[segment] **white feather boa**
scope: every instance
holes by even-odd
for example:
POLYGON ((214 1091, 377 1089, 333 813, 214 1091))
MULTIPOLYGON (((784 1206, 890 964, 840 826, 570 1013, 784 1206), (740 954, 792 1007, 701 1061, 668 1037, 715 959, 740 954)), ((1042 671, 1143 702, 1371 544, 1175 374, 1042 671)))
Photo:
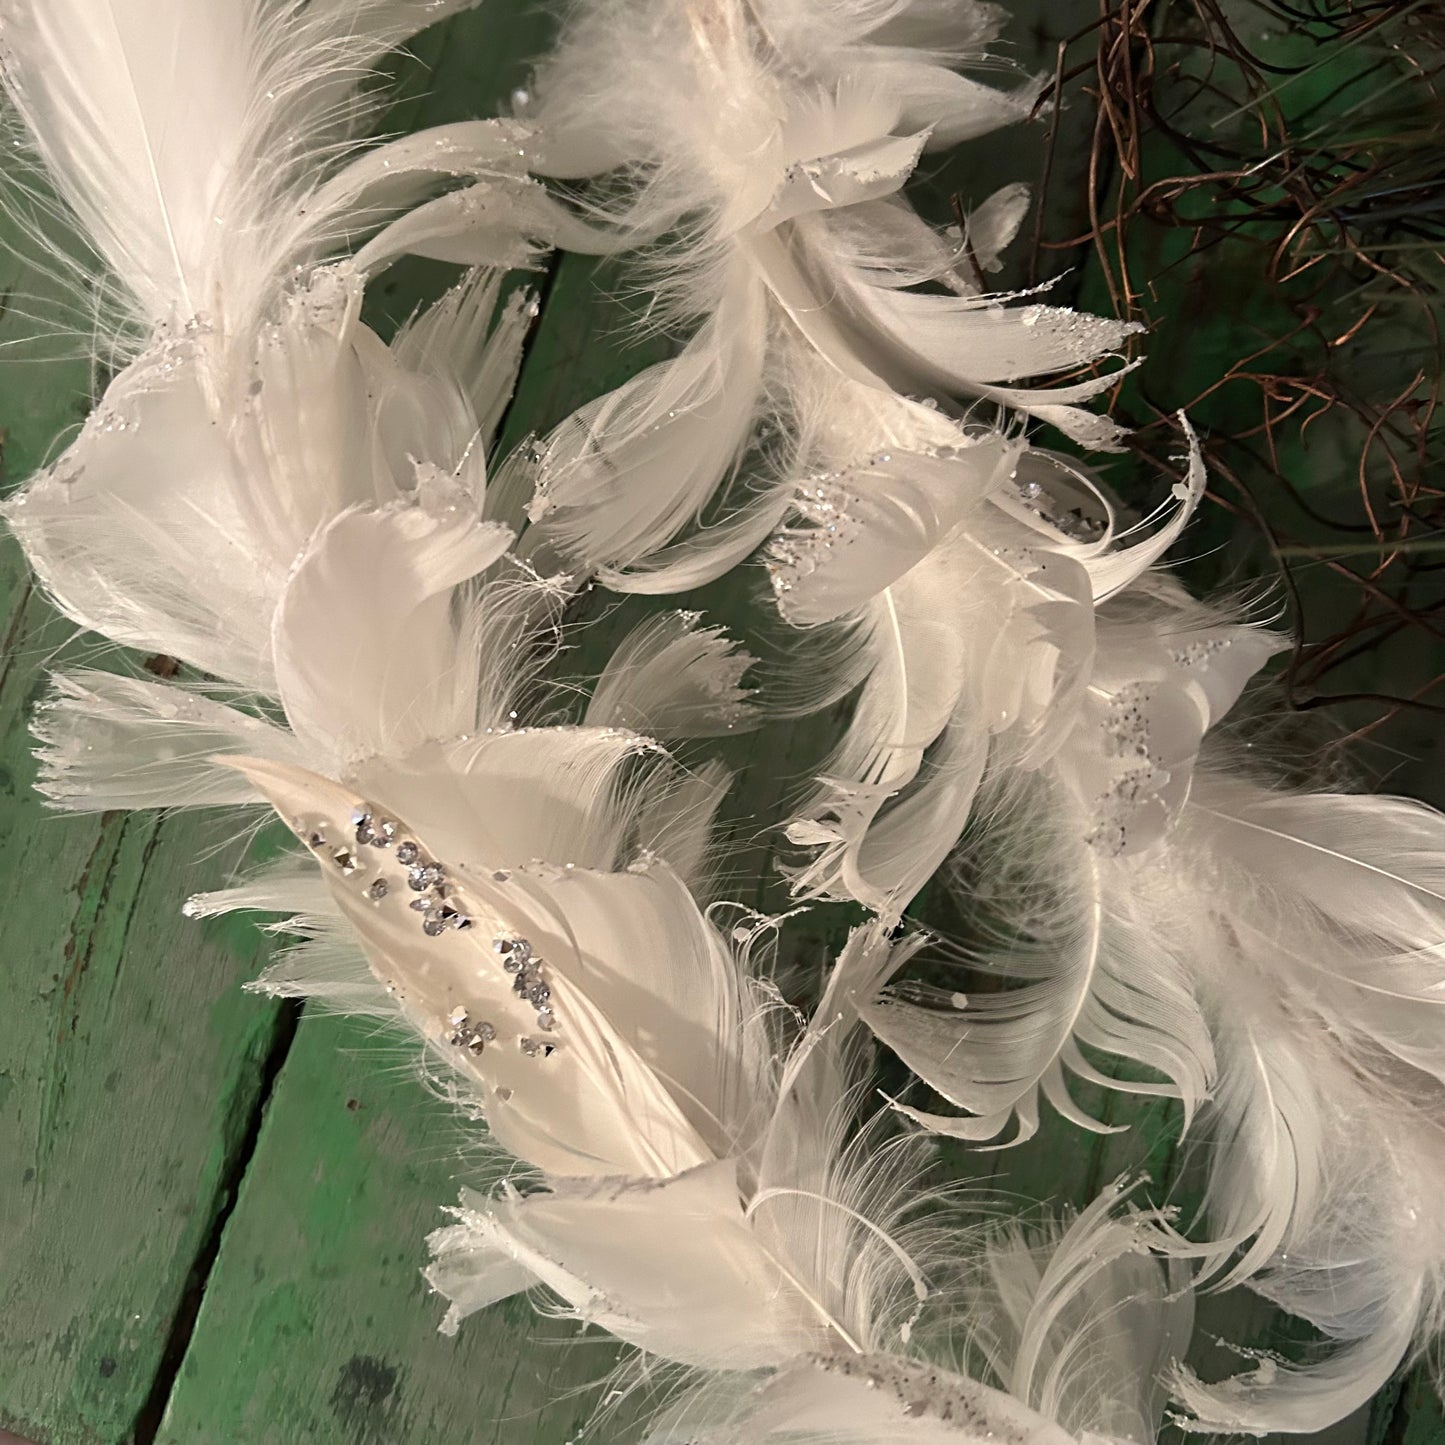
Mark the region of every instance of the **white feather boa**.
POLYGON ((531 113, 367 145, 368 68, 453 0, 0 0, 2 75, 49 179, 105 270, 106 337, 120 369, 78 438, 5 511, 60 610, 116 643, 174 656, 210 680, 171 684, 91 670, 61 674, 37 721, 43 791, 64 808, 271 806, 303 850, 186 911, 259 910, 296 938, 258 985, 390 1020, 419 1043, 526 1182, 468 1196, 432 1246, 449 1322, 533 1286, 632 1345, 698 1373, 652 1426, 652 1443, 1152 1440, 1165 1377, 1199 1429, 1313 1431, 1353 1410, 1439 1322, 1445 1253, 1442 1024, 1445 822, 1406 800, 1298 794, 1228 772, 1206 738, 1278 642, 1153 574, 1205 487, 1196 448, 1163 510, 1136 528, 1081 465, 1026 444, 1017 418, 1036 418, 1088 448, 1117 447, 1119 430, 1084 408, 1120 371, 1045 387, 1037 379, 1114 355, 1133 328, 985 288, 1027 205, 1018 186, 997 193, 955 238, 925 226, 902 195, 922 153, 1021 118, 1037 88, 993 89, 967 74, 1001 23, 991 6, 911 0, 586 0, 540 70, 531 113), (722 574, 765 543, 779 611, 791 626, 843 634, 839 681, 857 701, 827 775, 790 821, 799 894, 863 902, 880 917, 849 941, 818 1011, 800 1023, 704 903, 711 815, 728 781, 716 765, 684 770, 664 745, 745 727, 761 706, 742 684, 750 659, 691 612, 655 617, 628 636, 571 725, 544 681, 564 602, 583 581, 664 594, 722 574), (1177 1097, 1211 1129, 1210 1242, 1193 1246, 1111 1192, 1044 1244, 997 1232, 964 1250, 921 1174, 925 1136, 859 1123, 868 1029, 960 1111, 948 1116, 899 1105, 916 1124, 977 1142, 1037 1128, 1041 1097, 1088 1129, 1069 1078, 1177 1097), (514 381, 532 303, 500 285, 547 244, 593 253, 644 247, 664 315, 690 331, 678 355, 579 409, 538 445, 531 507, 488 514, 487 451, 514 381), (972 823, 1011 916, 972 961, 1020 984, 969 1000, 890 985, 918 946, 887 933, 972 823), (1180 1365, 1190 1310, 1178 1260, 1194 1253, 1208 1276, 1249 1283, 1341 1344, 1314 1367, 1275 1365, 1210 1386, 1180 1365), (472 268, 387 345, 358 319, 368 277, 407 251, 472 268), (1090 1053, 1130 1059, 1151 1077, 1122 1085, 1090 1053), (967 1311, 967 1349, 930 1325, 967 1311), (592 177, 601 187, 561 198, 542 183, 592 177))

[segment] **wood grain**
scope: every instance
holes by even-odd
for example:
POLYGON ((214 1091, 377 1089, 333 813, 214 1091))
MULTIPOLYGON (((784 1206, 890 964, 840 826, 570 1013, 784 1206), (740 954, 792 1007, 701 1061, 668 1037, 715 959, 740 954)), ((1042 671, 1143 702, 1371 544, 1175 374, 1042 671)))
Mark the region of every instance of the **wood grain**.
MULTIPOLYGON (((420 1277, 424 1238, 475 1167, 473 1135, 421 1084, 414 1056, 399 1039, 307 1009, 299 1019, 238 991, 260 968, 256 935, 242 922, 184 923, 177 909, 187 893, 224 875, 240 848, 197 862, 229 826, 208 818, 48 819, 33 796, 26 724, 48 655, 67 633, 31 594, 13 545, 0 552, 0 608, 6 621, 0 691, 0 906, 10 987, 0 1030, 0 1424, 41 1445, 483 1445, 557 1445, 573 1440, 607 1394, 619 1347, 511 1301, 468 1321, 456 1340, 436 1332, 443 1311, 420 1277)), ((536 279, 545 300, 505 435, 513 442, 667 353, 666 338, 634 339, 622 271, 570 256, 536 279)), ((944 1169, 1011 1204, 1080 1205, 1120 1172, 1148 1169, 1159 1193, 1193 1199, 1170 1108, 1084 1094, 1080 1097, 1130 1132, 1087 1137, 1051 1115, 1031 1145, 999 1154, 944 1148, 944 1169)), ((502 0, 421 38, 396 68, 404 96, 387 121, 397 131, 453 116, 493 113, 546 42, 553 22, 545 9, 502 0)), ((838 714, 730 741, 725 751, 739 778, 724 815, 726 895, 756 908, 776 908, 782 896, 774 831, 782 796, 810 776, 838 725, 838 714)), ((23 476, 85 408, 90 390, 83 364, 9 365, 0 402, 11 477, 23 476)), ((931 177, 934 208, 1037 171, 1043 133, 975 148, 931 177)), ((1379 1401, 1370 1434, 1377 1445, 1432 1445, 1445 1437, 1434 1396, 1415 1378, 1379 1401)), ((1088 0, 1018 5, 1017 55, 1051 70, 1058 37, 1093 17, 1088 0)), ((793 923, 784 962, 798 979, 821 967, 859 912, 833 906, 793 923)), ((574 609, 574 671, 584 677, 636 610, 592 593, 574 609)), ((1064 117, 1051 210, 1070 231, 1087 117, 1064 117)), ((375 308, 402 317, 436 281, 428 267, 402 267, 387 279, 375 308)), ((747 573, 705 592, 710 614, 741 618, 759 578, 747 573)), ((596 1445, 633 1439, 644 1400, 629 1397, 587 1438, 596 1445)), ((1221 1326, 1269 1332, 1267 1311, 1246 1316, 1237 1300, 1222 1304, 1221 1326)), ((1364 1438, 1363 1419, 1336 1434, 1341 1443, 1364 1438)))

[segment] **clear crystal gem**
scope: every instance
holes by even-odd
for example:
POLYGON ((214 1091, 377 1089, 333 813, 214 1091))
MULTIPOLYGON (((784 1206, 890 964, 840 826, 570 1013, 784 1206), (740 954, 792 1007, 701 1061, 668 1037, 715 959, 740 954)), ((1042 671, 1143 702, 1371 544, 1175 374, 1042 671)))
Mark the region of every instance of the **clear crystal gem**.
POLYGON ((387 896, 390 886, 385 878, 377 878, 368 889, 368 896, 373 900, 380 900, 387 896))
POLYGON ((418 846, 415 842, 407 840, 398 845, 396 853, 397 860, 402 864, 408 866, 416 862, 421 853, 418 846))
POLYGON ((425 863, 412 867, 408 875, 409 886, 415 891, 423 891, 433 887, 442 881, 443 875, 441 869, 434 864, 425 863))
POLYGON ((525 968, 531 960, 532 954, 530 943, 524 939, 497 938, 493 944, 494 951, 503 956, 504 967, 506 971, 515 973, 525 968))

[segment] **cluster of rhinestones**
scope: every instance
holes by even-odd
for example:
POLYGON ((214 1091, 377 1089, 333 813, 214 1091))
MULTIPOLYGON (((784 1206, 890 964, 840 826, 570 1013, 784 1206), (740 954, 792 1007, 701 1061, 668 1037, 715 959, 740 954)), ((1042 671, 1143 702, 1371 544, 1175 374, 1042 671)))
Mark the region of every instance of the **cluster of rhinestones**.
POLYGON ((449 1044, 464 1048, 474 1054, 481 1054, 487 1044, 493 1042, 497 1036, 495 1026, 490 1022, 483 1020, 472 1021, 466 1007, 457 1007, 448 1017, 448 1032, 445 1039, 449 1044))
POLYGON ((1084 837, 1087 844, 1106 856, 1119 856, 1129 847, 1131 824, 1139 808, 1156 798, 1168 779, 1152 752, 1147 711, 1154 689, 1147 683, 1134 683, 1121 688, 1113 697, 1104 724, 1104 755, 1120 760, 1123 765, 1109 788, 1095 802, 1097 825, 1084 837))
MULTIPOLYGON (((551 990, 542 973, 543 960, 534 956, 530 942, 523 938, 501 936, 493 940, 493 949, 500 959, 504 970, 512 976, 512 990, 535 1009, 537 1028, 544 1033, 550 1033, 557 1027, 551 1000, 551 990)), ((522 1052, 529 1056, 550 1055, 556 1046, 548 1040, 524 1036, 518 1041, 522 1052)))
MULTIPOLYGON (((467 930, 474 922, 456 903, 445 867, 424 855, 418 843, 401 835, 400 825, 364 803, 353 810, 350 820, 353 832, 346 842, 336 846, 320 830, 308 829, 302 835, 309 847, 346 877, 367 869, 367 848, 383 849, 404 869, 407 888, 416 895, 407 906, 421 915, 422 932, 429 937, 437 937, 449 930, 467 930)), ((550 1036, 556 1028, 551 988, 543 973, 543 960, 535 956, 527 938, 501 935, 493 940, 493 950, 512 981, 513 991, 535 1011, 537 1033, 550 1036)), ((449 1014, 446 1042, 477 1055, 498 1036, 493 1022, 472 1019, 466 1007, 458 1006, 449 1014)), ((556 1039, 526 1035, 518 1039, 519 1050, 528 1057, 548 1057, 557 1050, 556 1039)), ((394 885, 380 873, 365 888, 365 896, 377 904, 387 899, 394 885)), ((500 870, 492 876, 501 883, 510 875, 500 870)))
POLYGON ((792 502, 798 523, 781 529, 772 541, 765 559, 772 587, 780 605, 786 608, 787 596, 800 581, 818 569, 838 543, 852 541, 847 508, 852 496, 844 484, 846 472, 829 472, 813 476, 796 491, 792 502))
POLYGON ((1230 639, 1223 637, 1206 637, 1193 640, 1172 650, 1170 654, 1172 660, 1176 665, 1186 668, 1201 667, 1230 646, 1230 639))
POLYGON ((425 858, 413 841, 405 840, 397 846, 397 861, 407 867, 407 882, 409 889, 419 895, 410 901, 409 908, 422 915, 422 932, 430 937, 437 937, 449 929, 463 930, 471 927, 471 919, 460 909, 449 895, 448 877, 441 865, 425 858))
POLYGON ((1016 482, 1016 493, 1026 506, 1046 524, 1070 541, 1087 544, 1099 541, 1108 529, 1105 518, 1090 515, 1080 506, 1070 507, 1061 503, 1038 480, 1026 479, 1016 482))
POLYGON ((893 1395, 907 1417, 929 1417, 951 1423, 977 1438, 993 1441, 998 1445, 1025 1445, 1030 1431, 1009 1413, 998 1409, 991 1391, 976 1382, 907 1358, 882 1354, 849 1355, 841 1353, 808 1355, 810 1363, 828 1372, 859 1380, 870 1389, 893 1395))
MULTIPOLYGON (((411 840, 399 837, 400 828, 398 823, 363 805, 353 810, 350 820, 354 831, 352 841, 330 850, 331 863, 343 874, 349 876, 366 867, 366 848, 392 851, 396 862, 405 867, 408 887, 420 896, 410 902, 410 908, 422 915, 422 932, 434 938, 448 929, 464 929, 471 926, 471 920, 449 897, 445 870, 438 864, 423 857, 419 845, 411 840)), ((390 894, 392 885, 385 876, 378 876, 366 887, 366 896, 374 902, 380 902, 390 894)), ((307 843, 318 852, 326 847, 326 839, 319 832, 307 836, 307 843)))

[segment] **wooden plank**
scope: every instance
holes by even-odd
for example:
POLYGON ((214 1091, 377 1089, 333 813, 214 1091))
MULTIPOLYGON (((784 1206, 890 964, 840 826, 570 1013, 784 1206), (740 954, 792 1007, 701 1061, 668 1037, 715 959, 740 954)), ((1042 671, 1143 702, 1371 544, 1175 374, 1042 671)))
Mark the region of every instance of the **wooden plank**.
POLYGON ((438 1206, 453 1200, 476 1137, 417 1084, 414 1048, 352 1021, 307 1015, 286 1065, 222 1248, 158 1441, 163 1445, 296 1445, 428 1445, 496 1445, 574 1439, 596 1404, 598 1385, 619 1358, 619 1346, 603 1335, 580 1336, 576 1324, 541 1321, 524 1301, 509 1301, 469 1321, 455 1340, 437 1333, 443 1309, 419 1275, 425 1233, 445 1222, 438 1206))
MULTIPOLYGON (((0 1425, 47 1445, 119 1445, 143 1413, 178 1319, 185 1317, 189 1276, 225 1203, 279 1021, 277 1007, 239 993, 238 985, 256 969, 257 940, 239 929, 205 938, 180 917, 179 902, 192 888, 218 885, 236 854, 231 848, 206 858, 235 826, 201 818, 59 817, 46 812, 34 791, 28 724, 46 669, 70 632, 35 593, 17 547, 7 540, 0 547, 0 914, 3 919, 6 1003, 0 1018, 0 1425)), ((46 315, 46 295, 14 300, 0 330, 7 351, 0 408, 10 475, 25 475, 89 406, 86 364, 59 360, 19 312, 46 315)), ((43 277, 24 281, 31 294, 43 288, 43 277)))

